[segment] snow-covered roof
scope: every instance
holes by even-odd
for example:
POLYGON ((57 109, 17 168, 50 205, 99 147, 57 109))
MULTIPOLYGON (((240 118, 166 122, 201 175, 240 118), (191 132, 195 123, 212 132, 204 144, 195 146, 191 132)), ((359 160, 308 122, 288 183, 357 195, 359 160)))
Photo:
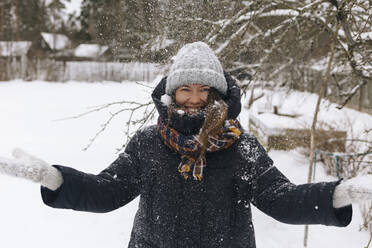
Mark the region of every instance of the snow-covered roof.
POLYGON ((74 53, 75 56, 78 57, 96 58, 100 56, 108 50, 108 46, 103 46, 96 44, 80 44, 79 46, 75 48, 74 53))
POLYGON ((45 41, 52 50, 62 50, 68 48, 69 44, 70 46, 70 41, 68 37, 62 34, 55 34, 42 32, 41 35, 45 41), (54 41, 54 36, 55 38, 55 42, 54 41), (54 42, 55 44, 55 48, 54 46, 54 42))
POLYGON ((28 41, 11 41, 7 42, 5 41, 1 41, 0 44, 0 56, 6 57, 13 56, 21 56, 26 55, 32 44, 32 42, 28 41))

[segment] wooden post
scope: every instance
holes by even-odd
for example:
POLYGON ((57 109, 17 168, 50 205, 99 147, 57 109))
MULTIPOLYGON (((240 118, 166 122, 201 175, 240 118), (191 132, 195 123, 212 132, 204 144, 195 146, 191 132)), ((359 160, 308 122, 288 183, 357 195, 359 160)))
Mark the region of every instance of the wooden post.
MULTIPOLYGON (((340 25, 339 23, 336 28, 336 30, 334 34, 332 34, 332 38, 330 46, 330 54, 325 74, 324 74, 319 94, 318 95, 318 99, 316 105, 311 128, 310 139, 310 158, 308 175, 307 182, 310 183, 312 178, 313 170, 315 148, 315 137, 317 120, 320 107, 320 104, 322 99, 325 94, 327 83, 330 74, 331 68, 332 63, 334 55, 334 49, 336 41, 336 36, 338 32, 340 25)), ((309 228, 307 224, 305 227, 304 236, 304 248, 307 248, 308 234, 308 232, 309 228)))

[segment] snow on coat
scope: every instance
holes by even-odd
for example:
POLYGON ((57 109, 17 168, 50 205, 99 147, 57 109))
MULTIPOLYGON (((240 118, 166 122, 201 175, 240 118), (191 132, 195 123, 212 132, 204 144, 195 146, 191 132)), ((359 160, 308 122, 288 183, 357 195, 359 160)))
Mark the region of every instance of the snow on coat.
MULTIPOLYGON (((332 198, 335 187, 339 182, 294 185, 276 168, 264 149, 253 135, 245 133, 228 149, 206 154, 207 166, 204 170, 204 177, 202 181, 190 179, 185 180, 177 169, 180 162, 180 156, 165 145, 155 126, 150 126, 137 132, 126 147, 125 151, 107 168, 97 175, 87 174, 68 167, 54 165, 63 174, 64 184, 56 191, 52 191, 42 186, 41 190, 44 203, 52 207, 94 212, 108 212, 123 206, 140 195, 140 201, 133 227, 129 248, 148 248, 167 247, 171 248, 214 247, 255 248, 255 239, 251 213, 251 203, 267 214, 282 222, 293 224, 319 224, 337 226, 345 226, 350 223, 352 215, 352 206, 336 209, 332 208, 332 198)), ((229 87, 228 93, 224 98, 229 107, 229 118, 236 118, 240 111, 240 91, 230 76, 225 74, 229 87)), ((160 115, 165 115, 167 106, 160 101, 165 92, 165 78, 156 87, 152 96, 160 115)), ((184 115, 171 124, 178 130, 184 129, 185 133, 196 133, 197 125, 185 126, 191 123, 198 123, 200 121, 184 120, 188 116, 184 115)))

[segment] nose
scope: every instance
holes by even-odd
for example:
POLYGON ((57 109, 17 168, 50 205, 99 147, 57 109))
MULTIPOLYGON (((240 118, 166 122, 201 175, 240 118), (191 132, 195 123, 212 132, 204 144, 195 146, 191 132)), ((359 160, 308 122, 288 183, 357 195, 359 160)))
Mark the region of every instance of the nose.
POLYGON ((189 103, 193 105, 199 105, 203 102, 202 101, 200 94, 197 92, 193 92, 190 96, 190 98, 188 100, 189 103))

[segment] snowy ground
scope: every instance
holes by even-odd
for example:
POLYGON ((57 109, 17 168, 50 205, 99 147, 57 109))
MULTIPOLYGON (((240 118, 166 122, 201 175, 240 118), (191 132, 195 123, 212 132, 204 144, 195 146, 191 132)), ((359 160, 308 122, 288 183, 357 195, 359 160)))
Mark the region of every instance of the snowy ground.
MULTIPOLYGON (((80 83, 74 82, 64 83, 26 82, 11 81, 13 82, 0 82, 0 112, 2 116, 0 124, 0 156, 9 158, 13 147, 19 147, 42 158, 50 163, 67 165, 86 172, 97 173, 111 163, 117 156, 116 151, 125 141, 123 134, 123 124, 129 115, 122 114, 93 145, 88 151, 82 151, 92 137, 97 132, 110 113, 98 113, 78 119, 61 121, 55 120, 85 112, 87 107, 125 99, 147 102, 150 98, 150 89, 131 82, 119 83, 80 83)), ((138 204, 137 199, 123 208, 107 214, 95 214, 53 209, 42 204, 38 185, 23 180, 0 175, 0 247, 13 248, 28 247, 49 248, 112 247, 126 247, 129 240, 134 215, 138 204)), ((297 226, 282 224, 253 209, 257 248, 287 248, 302 247, 303 235, 303 226, 297 226)), ((362 248, 367 245, 369 237, 367 233, 358 231, 361 220, 359 210, 355 206, 352 224, 345 228, 310 226, 309 248, 337 247, 342 248, 362 248)), ((270 151, 270 155, 280 169, 295 183, 305 183, 308 162, 299 152, 270 151)), ((335 180, 326 176, 319 168, 316 175, 318 180, 335 180)), ((245 122, 246 112, 242 116, 245 122)))

